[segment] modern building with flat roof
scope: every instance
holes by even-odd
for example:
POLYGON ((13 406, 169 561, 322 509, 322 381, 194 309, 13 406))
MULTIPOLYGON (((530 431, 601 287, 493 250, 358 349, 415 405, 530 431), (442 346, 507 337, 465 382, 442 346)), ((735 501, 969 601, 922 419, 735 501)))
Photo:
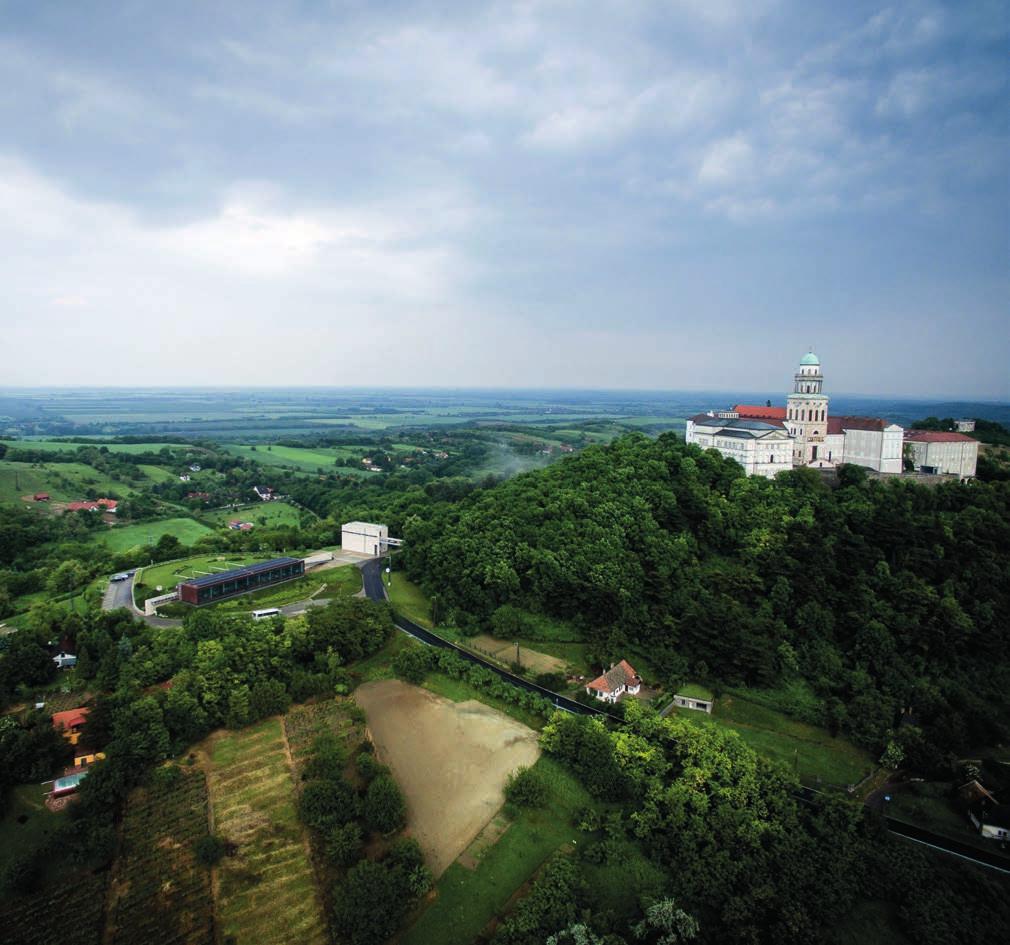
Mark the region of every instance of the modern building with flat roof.
POLYGON ((193 579, 181 583, 177 586, 178 600, 195 605, 201 605, 236 596, 268 586, 285 582, 304 575, 304 560, 291 557, 280 557, 271 560, 193 579))

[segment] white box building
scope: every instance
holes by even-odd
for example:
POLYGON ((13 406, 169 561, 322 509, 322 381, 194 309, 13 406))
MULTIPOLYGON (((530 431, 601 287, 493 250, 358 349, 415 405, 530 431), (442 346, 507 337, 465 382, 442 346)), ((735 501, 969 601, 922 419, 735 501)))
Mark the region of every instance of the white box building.
POLYGON ((389 534, 387 525, 359 522, 350 522, 342 525, 342 533, 341 544, 343 550, 365 555, 377 556, 387 551, 389 534))

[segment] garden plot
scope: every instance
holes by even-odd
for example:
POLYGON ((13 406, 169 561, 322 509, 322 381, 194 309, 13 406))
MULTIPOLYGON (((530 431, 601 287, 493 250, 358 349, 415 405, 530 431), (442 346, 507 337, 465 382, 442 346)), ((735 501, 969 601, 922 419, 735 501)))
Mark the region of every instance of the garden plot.
POLYGON ((324 945, 328 939, 305 836, 297 816, 290 758, 279 719, 273 718, 240 731, 214 735, 209 743, 210 761, 208 777, 215 831, 236 846, 235 854, 222 860, 217 870, 219 922, 222 939, 244 945, 297 942, 301 945, 324 945))
POLYGON ((503 804, 503 788, 508 774, 521 765, 532 765, 540 755, 536 732, 497 710, 472 700, 456 703, 398 680, 382 680, 364 684, 355 691, 355 699, 366 714, 379 759, 389 765, 408 802, 408 832, 417 839, 435 876, 439 876, 470 844, 503 804))
MULTIPOLYGON (((516 661, 516 648, 514 644, 485 634, 481 634, 471 638, 466 638, 461 641, 464 646, 490 656, 500 662, 510 665, 516 661)), ((519 658, 521 666, 526 669, 531 669, 537 673, 564 672, 567 664, 564 660, 520 645, 519 658)))

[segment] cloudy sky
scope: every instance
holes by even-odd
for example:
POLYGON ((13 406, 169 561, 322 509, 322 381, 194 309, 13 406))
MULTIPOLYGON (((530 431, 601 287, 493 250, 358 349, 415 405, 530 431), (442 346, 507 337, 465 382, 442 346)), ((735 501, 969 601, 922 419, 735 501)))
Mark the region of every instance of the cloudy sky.
POLYGON ((516 3, 358 2, 0 2, 0 314, 3 385, 164 384, 529 386, 779 390, 808 346, 819 351, 834 392, 1010 398, 1007 2, 791 2, 771 0, 530 0, 516 3))

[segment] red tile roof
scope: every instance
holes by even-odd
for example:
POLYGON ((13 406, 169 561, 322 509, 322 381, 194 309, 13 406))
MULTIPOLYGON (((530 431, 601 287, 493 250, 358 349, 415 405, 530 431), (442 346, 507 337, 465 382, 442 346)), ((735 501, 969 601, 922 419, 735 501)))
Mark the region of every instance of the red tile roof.
POLYGON ((640 678, 631 665, 625 660, 621 660, 618 664, 588 684, 588 688, 598 691, 610 693, 625 687, 640 684, 640 678))
POLYGON ((732 409, 739 414, 741 418, 771 420, 786 420, 786 407, 764 406, 737 404, 732 409))
POLYGON ((54 728, 58 730, 71 729, 85 724, 89 713, 89 709, 85 707, 81 707, 60 712, 54 713, 52 717, 52 723, 54 728))
POLYGON ((971 437, 961 433, 956 432, 917 430, 906 430, 904 434, 904 439, 919 442, 978 442, 971 437))

